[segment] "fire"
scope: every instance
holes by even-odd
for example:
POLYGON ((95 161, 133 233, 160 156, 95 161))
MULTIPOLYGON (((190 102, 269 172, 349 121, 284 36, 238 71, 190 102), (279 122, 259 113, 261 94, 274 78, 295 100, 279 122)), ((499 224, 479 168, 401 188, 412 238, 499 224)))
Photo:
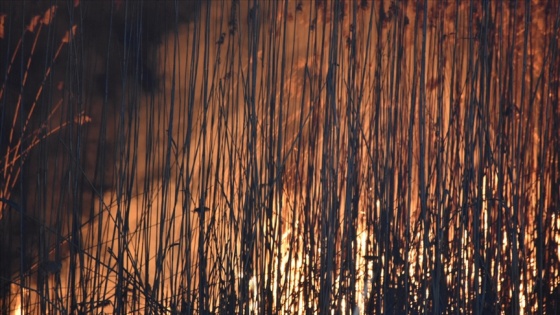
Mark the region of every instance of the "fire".
MULTIPOLYGON (((2 284, 9 283, 10 292, 2 292, 2 307, 12 314, 53 313, 347 314, 432 313, 555 313, 560 290, 558 192, 558 75, 555 53, 558 6, 531 1, 516 5, 504 2, 388 1, 213 1, 191 7, 182 21, 180 7, 172 7, 177 22, 161 21, 163 32, 147 28, 150 12, 134 1, 119 1, 111 14, 124 20, 123 40, 106 44, 123 50, 119 79, 112 82, 111 51, 86 55, 74 50, 87 35, 88 27, 70 24, 52 55, 66 56, 62 48, 70 45, 69 58, 105 64, 104 97, 85 98, 91 87, 80 86, 97 72, 69 66, 78 77, 59 85, 55 108, 37 105, 49 83, 43 79, 30 109, 42 108, 49 120, 35 124, 30 113, 19 140, 12 130, 1 165, 3 180, 0 214, 1 231, 37 230, 37 236, 3 239, 0 245, 21 259, 21 264, 2 261, 2 284), (15 183, 20 176, 19 161, 47 161, 23 173, 39 175, 28 185, 39 197, 28 201, 15 183), (147 49, 149 38, 159 43, 147 49), (46 155, 56 147, 58 157, 46 155)), ((42 32, 58 24, 62 10, 48 9, 41 21, 42 32)), ((59 68, 49 68, 43 78, 56 74, 59 68)), ((87 4, 74 0, 74 11, 87 4)), ((9 96, 3 84, 0 101, 9 96)))

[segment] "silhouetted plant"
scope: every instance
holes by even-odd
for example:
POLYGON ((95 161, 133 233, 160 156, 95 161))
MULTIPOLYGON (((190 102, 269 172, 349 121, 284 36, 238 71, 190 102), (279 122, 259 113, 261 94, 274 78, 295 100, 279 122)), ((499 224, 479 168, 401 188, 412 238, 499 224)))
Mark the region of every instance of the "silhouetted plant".
MULTIPOLYGON (((122 0, 103 3, 68 1, 69 14, 60 20, 69 36, 50 33, 47 54, 10 48, 11 58, 3 58, 2 117, 2 231, 18 236, 35 227, 37 244, 8 261, 15 271, 1 276, 18 294, 2 293, 4 311, 72 313, 274 314, 278 313, 451 314, 555 313, 558 307, 559 179, 558 42, 560 7, 555 1, 287 1, 214 1, 194 3, 122 0), (64 93, 44 96, 56 62, 64 93), (35 117, 40 96, 61 102, 35 117), (4 94, 18 64, 21 69, 13 98, 4 94), (32 204, 25 221, 9 221, 7 213, 22 213, 32 204), (47 63, 26 80, 38 55, 47 63), (70 49, 62 62, 55 41, 70 49), (77 41, 70 42, 75 30, 69 21, 80 21, 77 41), (24 107, 25 92, 38 91, 24 107), (38 196, 34 202, 25 199, 29 194, 38 196), (36 152, 37 160, 24 159, 36 152)), ((52 8, 27 24, 22 43, 57 19, 52 8)), ((14 28, 1 34, 5 37, 16 33, 14 28)))

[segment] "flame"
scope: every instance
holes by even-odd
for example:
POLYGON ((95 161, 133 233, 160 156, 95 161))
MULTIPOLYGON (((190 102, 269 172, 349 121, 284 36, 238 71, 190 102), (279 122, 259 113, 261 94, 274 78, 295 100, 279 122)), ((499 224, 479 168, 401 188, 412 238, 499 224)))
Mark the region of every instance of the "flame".
MULTIPOLYGON (((51 251, 41 252, 28 272, 44 286, 36 291, 19 288, 12 314, 39 309, 25 305, 41 305, 43 309, 114 313, 194 313, 198 312, 306 314, 313 313, 481 313, 538 312, 560 284, 557 261, 560 250, 560 219, 554 211, 551 138, 550 106, 541 101, 553 82, 541 71, 545 65, 539 49, 554 39, 550 34, 523 52, 523 35, 553 25, 544 21, 508 28, 484 22, 487 17, 502 16, 504 25, 530 13, 484 3, 450 5, 445 2, 424 3, 323 1, 297 2, 216 2, 201 7, 196 18, 165 37, 157 53, 162 87, 151 95, 138 93, 139 87, 129 82, 118 93, 125 105, 100 127, 113 136, 115 151, 109 167, 113 186, 95 191, 90 218, 72 217, 51 251), (515 71, 528 57, 531 61, 522 74, 515 71), (528 85, 527 91, 507 87, 528 85), (505 49, 494 42, 503 37, 505 49), (539 284, 546 293, 536 293, 539 284)), ((100 123, 96 116, 80 109, 67 121, 84 128, 100 123)), ((81 36, 74 24, 64 37, 58 51, 81 36)), ((117 12, 132 10, 132 3, 114 2, 117 12)), ((48 26, 55 17, 53 6, 40 22, 48 26)), ((32 20, 28 30, 34 31, 39 21, 32 20)), ((535 6, 539 18, 545 6, 535 6)))

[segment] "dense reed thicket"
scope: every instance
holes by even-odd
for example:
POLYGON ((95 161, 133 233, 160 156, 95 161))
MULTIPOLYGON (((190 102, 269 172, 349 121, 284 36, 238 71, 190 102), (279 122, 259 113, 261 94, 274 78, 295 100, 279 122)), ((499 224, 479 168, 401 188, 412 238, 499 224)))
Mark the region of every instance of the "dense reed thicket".
POLYGON ((138 0, 88 1, 8 1, 0 4, 0 309, 2 314, 132 313, 211 314, 426 314, 555 314, 560 312, 560 56, 560 4, 555 0, 481 1, 384 1, 350 0, 277 1, 269 0, 159 1, 138 0))

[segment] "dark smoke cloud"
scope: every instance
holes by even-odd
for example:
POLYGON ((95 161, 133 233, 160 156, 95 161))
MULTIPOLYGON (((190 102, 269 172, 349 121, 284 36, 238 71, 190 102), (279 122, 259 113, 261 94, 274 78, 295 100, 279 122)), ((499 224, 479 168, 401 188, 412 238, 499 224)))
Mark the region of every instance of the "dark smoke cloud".
MULTIPOLYGON (((71 243, 57 249, 56 256, 63 256, 71 246, 79 246, 83 241, 77 238, 76 222, 85 222, 95 216, 95 201, 105 191, 112 189, 114 155, 115 119, 122 107, 123 84, 139 86, 142 94, 156 93, 160 89, 156 58, 157 49, 168 32, 179 25, 187 23, 198 3, 189 1, 1 1, 0 11, 4 16, 4 31, 0 43, 0 82, 4 90, 0 103, 0 156, 4 156, 22 138, 23 147, 31 145, 31 135, 62 126, 59 132, 41 141, 18 162, 22 165, 18 180, 0 206, 2 213, 0 224, 0 296, 6 295, 13 274, 21 268, 33 268, 37 263, 38 246, 50 248, 49 244, 71 243), (43 19, 47 11, 55 5, 56 10, 49 23, 42 26, 41 30, 26 30, 36 17, 43 19), (73 25, 77 26, 75 36, 69 44, 64 46, 54 61, 59 42, 73 25), (12 123, 20 94, 22 103, 14 129, 12 123), (84 124, 77 123, 76 118, 80 115, 87 115, 89 122, 84 124), (29 127, 22 133, 28 114, 32 111, 29 127), (60 237, 68 237, 68 242, 61 242, 60 237), (35 106, 35 98, 41 88, 41 92, 35 106), (15 134, 10 141, 10 132, 13 128, 15 134), (56 109, 60 99, 63 105, 56 109), (80 175, 71 170, 80 170, 80 175)), ((1 190, 8 184, 0 181, 1 190)), ((54 253, 43 253, 44 258, 54 253)))

